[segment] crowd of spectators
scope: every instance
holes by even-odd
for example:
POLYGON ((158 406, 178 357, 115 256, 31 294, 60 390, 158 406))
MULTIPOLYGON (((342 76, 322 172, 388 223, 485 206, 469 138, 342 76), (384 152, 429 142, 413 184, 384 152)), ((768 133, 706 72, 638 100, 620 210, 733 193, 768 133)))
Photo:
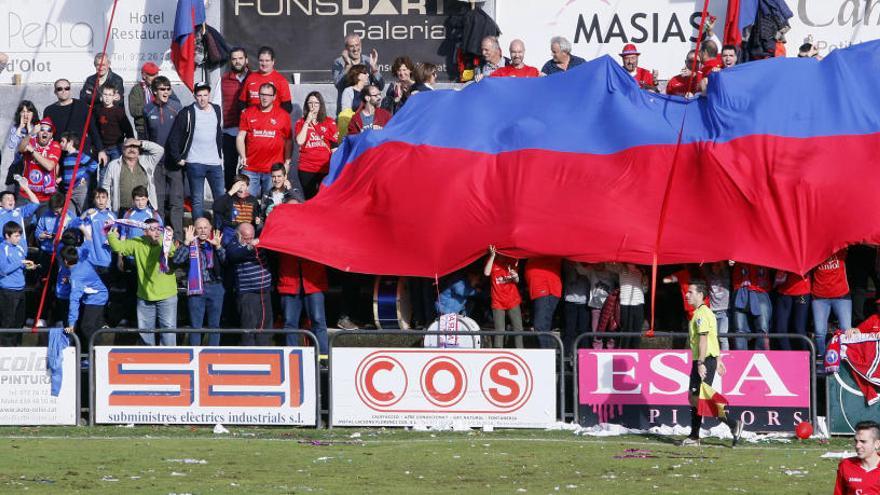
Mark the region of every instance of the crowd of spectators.
MULTIPOLYGON (((151 61, 141 66, 140 79, 128 85, 111 69, 108 57, 95 56, 95 74, 88 78, 77 100, 66 78, 53 84, 57 101, 40 112, 29 100, 18 104, 7 145, 17 152, 0 199, 0 224, 4 236, 0 259, 0 300, 4 306, 0 327, 16 328, 26 324, 26 288, 49 283, 52 303, 39 325, 63 326, 86 339, 102 325, 169 330, 160 334, 140 333, 142 344, 176 345, 179 322, 205 332, 187 335, 189 345, 220 345, 220 326, 257 330, 229 343, 268 345, 273 338, 260 330, 274 327, 311 329, 318 337, 320 354, 327 354, 327 312, 338 315, 337 326, 346 331, 368 323, 362 303, 373 284, 363 275, 332 272, 317 262, 259 249, 260 229, 278 204, 307 202, 318 193, 341 137, 384 128, 415 93, 434 90, 439 67, 398 55, 391 66, 392 80, 386 81, 379 69, 379 52, 365 49, 358 35, 345 37, 341 56, 329 62, 337 97, 337 115, 330 115, 321 92, 310 92, 302 103, 302 117, 293 122, 290 84, 275 68, 275 51, 269 47, 259 48, 253 70, 245 48, 231 48, 227 68, 219 81, 220 105, 213 103, 211 84, 196 84, 193 103, 184 107, 167 79, 151 61), (99 103, 89 127, 85 127, 88 103, 96 91, 99 103), (64 194, 73 187, 72 202, 63 220, 64 194), (206 181, 214 201, 205 201, 206 181), (59 222, 65 225, 56 243, 59 222)), ((554 345, 543 333, 558 328, 567 349, 582 332, 641 332, 645 329, 650 269, 627 263, 584 264, 559 258, 512 259, 489 247, 485 260, 435 281, 412 279, 413 326, 423 329, 443 313, 462 313, 497 331, 534 329, 538 339, 511 338, 515 347, 554 345)), ((832 312, 837 328, 848 329, 864 320, 869 278, 877 281, 875 248, 858 246, 839 252, 804 276, 734 261, 663 268, 656 298, 659 329, 682 331, 693 310, 683 297, 689 283, 698 279, 708 284, 707 303, 717 317, 720 333, 811 333, 821 358, 832 312)), ((696 98, 705 94, 713 73, 737 65, 738 49, 721 45, 710 33, 698 50, 687 52, 681 72, 661 81, 658 72, 642 68, 638 46, 628 43, 620 51, 621 66, 644 90, 696 98)), ((509 44, 506 56, 496 36, 484 37, 473 85, 489 77, 550 77, 584 63, 564 37, 553 37, 549 44, 551 58, 540 69, 524 64, 526 45, 517 38, 509 44)), ((801 341, 732 338, 720 340, 723 348, 802 349, 801 341)), ((593 338, 583 343, 596 348, 639 347, 640 338, 593 338)), ((813 47, 804 45, 798 56, 817 56, 813 47)), ((21 338, 4 334, 2 343, 14 346, 21 338)), ((295 333, 283 339, 289 346, 301 342, 295 333)), ((496 336, 489 344, 501 348, 506 339, 496 336)))

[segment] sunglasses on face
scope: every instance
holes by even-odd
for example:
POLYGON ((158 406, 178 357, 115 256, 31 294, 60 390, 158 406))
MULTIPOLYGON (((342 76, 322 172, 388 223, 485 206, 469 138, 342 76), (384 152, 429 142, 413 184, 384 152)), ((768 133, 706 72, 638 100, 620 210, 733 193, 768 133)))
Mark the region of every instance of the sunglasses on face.
POLYGON ((45 132, 52 132, 52 127, 44 125, 42 126, 40 126, 39 130, 45 132))
POLYGON ((65 87, 60 86, 58 87, 56 87, 55 90, 57 92, 68 91, 72 88, 69 86, 63 86, 65 87))
POLYGON ((275 94, 271 94, 261 93, 258 95, 261 97, 275 97, 275 94))

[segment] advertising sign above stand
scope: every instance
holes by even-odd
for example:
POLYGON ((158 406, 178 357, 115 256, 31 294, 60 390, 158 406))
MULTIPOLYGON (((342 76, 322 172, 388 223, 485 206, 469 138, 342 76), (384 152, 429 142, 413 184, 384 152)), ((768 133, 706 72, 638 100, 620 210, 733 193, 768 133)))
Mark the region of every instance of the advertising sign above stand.
MULTIPOLYGON (((691 365, 691 352, 684 350, 602 350, 580 349, 578 356, 578 417, 581 425, 590 426, 602 423, 619 424, 629 428, 644 429, 661 425, 690 426, 690 415, 687 390, 691 365)), ((723 354, 723 362, 727 371, 723 377, 716 375, 712 387, 729 400, 729 413, 743 421, 749 431, 791 431, 797 423, 810 420, 810 353, 795 351, 730 351, 723 354)), ((718 419, 707 418, 707 427, 714 426, 718 419)))
MULTIPOLYGON (((0 15, 4 33, 0 38, 0 51, 8 54, 10 59, 6 69, 0 75, 0 83, 11 83, 16 75, 20 75, 22 83, 50 83, 63 77, 74 83, 81 83, 94 72, 93 57, 102 50, 113 0, 59 0, 51 2, 24 2, 1 0, 0 15)), ((123 77, 126 84, 139 79, 139 67, 150 60, 161 67, 161 73, 176 82, 176 74, 168 57, 171 41, 177 0, 127 0, 118 2, 114 23, 107 48, 112 70, 123 77)))
POLYGON ((43 347, 18 347, 14 348, 0 347, 0 425, 77 425, 78 412, 76 406, 76 387, 77 359, 74 346, 66 348, 63 352, 61 391, 57 397, 51 396, 51 386, 50 375, 47 369, 47 349, 43 347))
POLYGON ((354 348, 334 348, 332 354, 332 391, 331 424, 335 426, 399 426, 443 428, 470 427, 541 428, 556 422, 555 350, 403 349, 354 348))
POLYGON ((308 425, 316 425, 315 349, 294 347, 226 348, 198 347, 95 347, 95 417, 97 423, 176 424, 308 425))

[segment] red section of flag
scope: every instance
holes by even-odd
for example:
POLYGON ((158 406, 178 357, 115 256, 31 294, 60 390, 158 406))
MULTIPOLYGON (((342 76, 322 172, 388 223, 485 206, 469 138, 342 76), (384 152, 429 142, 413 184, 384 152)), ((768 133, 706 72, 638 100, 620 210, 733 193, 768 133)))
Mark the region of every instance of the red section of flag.
POLYGON ((724 29, 724 39, 723 41, 725 45, 732 45, 739 46, 742 41, 742 34, 740 26, 740 0, 728 0, 726 19, 724 29))
POLYGON ((717 392, 709 385, 704 382, 702 382, 697 407, 697 415, 704 416, 726 418, 726 413, 725 408, 728 404, 727 400, 724 396, 717 392))

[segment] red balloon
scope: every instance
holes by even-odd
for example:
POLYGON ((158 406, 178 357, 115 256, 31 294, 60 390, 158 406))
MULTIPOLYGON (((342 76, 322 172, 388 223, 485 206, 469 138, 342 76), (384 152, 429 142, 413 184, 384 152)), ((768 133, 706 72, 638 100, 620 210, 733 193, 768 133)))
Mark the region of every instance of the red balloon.
POLYGON ((811 423, 805 421, 798 424, 795 429, 796 436, 800 439, 806 439, 810 437, 813 432, 813 428, 811 423))

